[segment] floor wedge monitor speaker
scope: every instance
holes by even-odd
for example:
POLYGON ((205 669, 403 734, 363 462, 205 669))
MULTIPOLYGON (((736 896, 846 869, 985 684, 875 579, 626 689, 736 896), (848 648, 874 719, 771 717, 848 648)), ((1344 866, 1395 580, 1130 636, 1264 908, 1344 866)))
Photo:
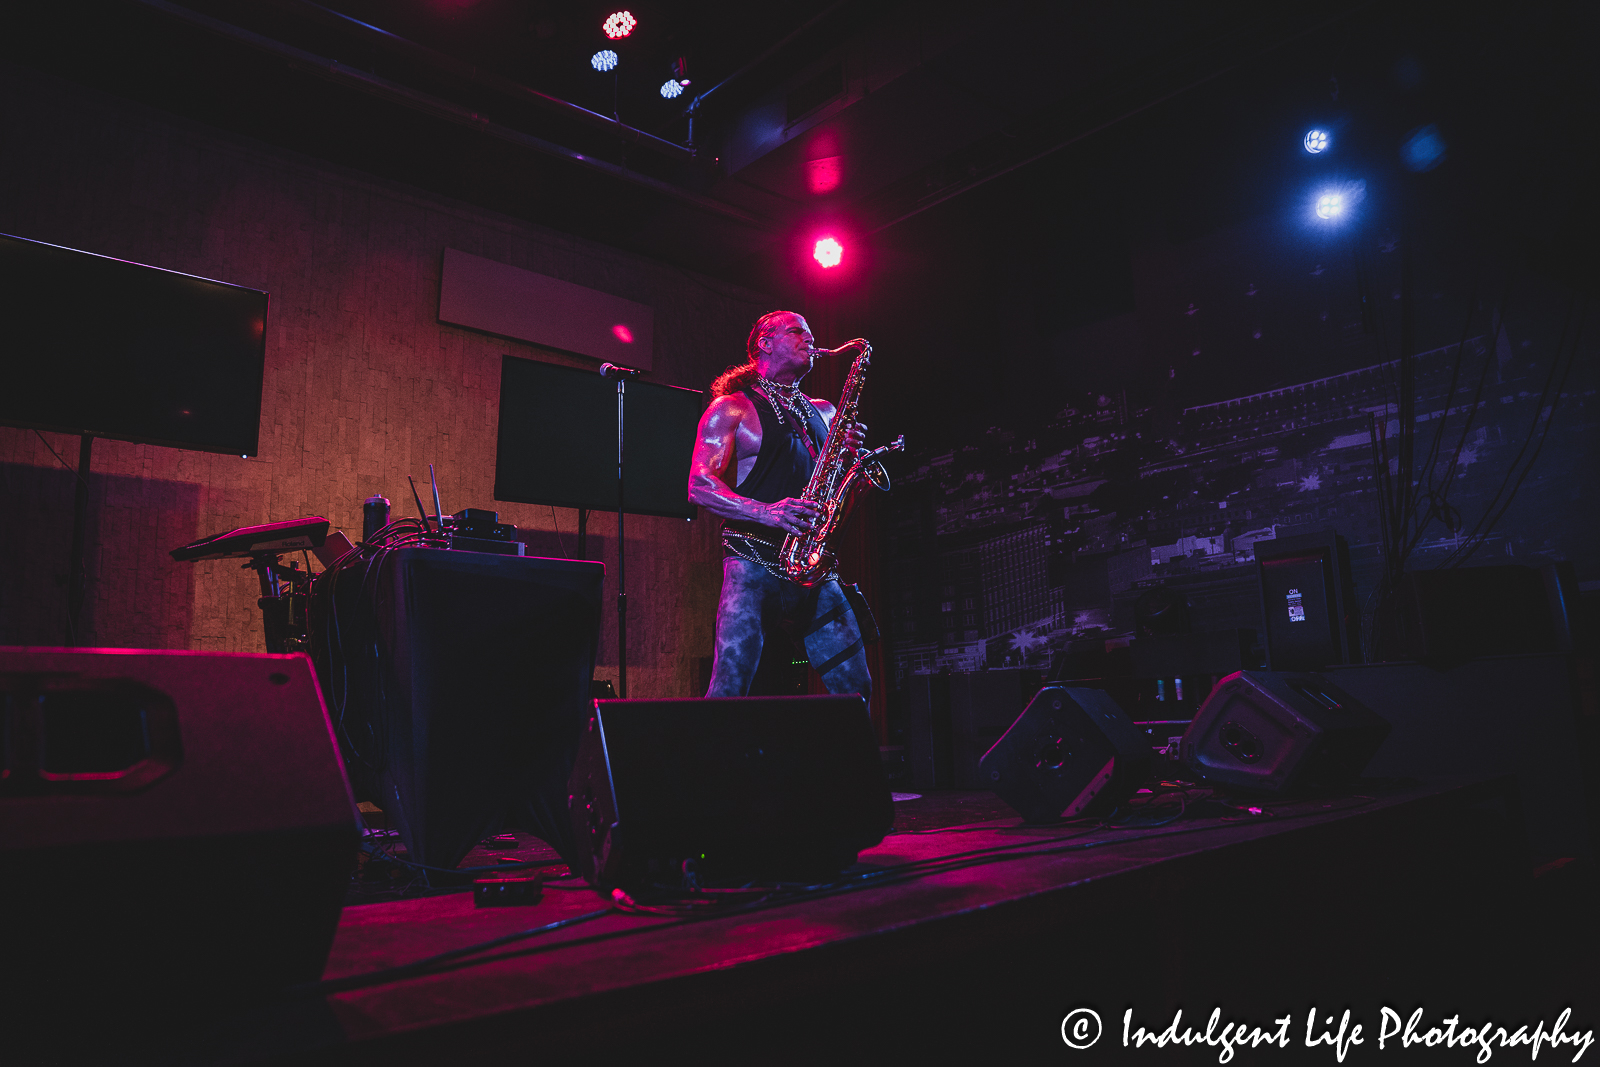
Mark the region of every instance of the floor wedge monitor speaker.
POLYGON ((360 841, 355 807, 310 662, 304 655, 121 650, 0 648, 0 870, 0 908, 9 918, 0 988, 0 1018, 69 1011, 72 1026, 106 1026, 113 1011, 243 996, 321 978, 360 841))
POLYGON ((688 859, 707 880, 746 876, 765 880, 827 877, 854 863, 858 852, 879 843, 893 826, 893 802, 865 705, 858 695, 599 701, 581 742, 569 786, 568 803, 579 873, 601 888, 647 885, 653 877, 678 875, 688 859))
POLYGON ((981 757, 1015 720, 1044 682, 1043 672, 1029 669, 998 669, 964 673, 911 675, 906 679, 905 700, 908 752, 913 788, 920 793, 940 789, 978 790, 991 788, 978 768, 981 757))
POLYGON ((980 778, 1029 822, 1046 822, 1065 817, 1106 814, 1134 794, 1150 770, 1154 759, 1147 737, 1133 725, 1116 701, 1105 691, 1050 685, 1041 689, 1014 723, 979 761, 980 778))
POLYGON ((1389 733, 1389 723, 1321 674, 1243 670, 1219 681, 1183 736, 1181 757, 1192 772, 1211 783, 1265 792, 1303 792, 1335 787, 1359 775, 1389 733))

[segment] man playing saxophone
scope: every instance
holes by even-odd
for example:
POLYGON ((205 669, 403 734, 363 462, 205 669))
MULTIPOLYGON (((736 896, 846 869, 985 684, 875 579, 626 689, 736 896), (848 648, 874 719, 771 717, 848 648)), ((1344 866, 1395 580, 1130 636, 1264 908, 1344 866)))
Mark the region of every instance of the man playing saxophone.
MULTIPOLYGON (((806 654, 831 693, 858 693, 870 700, 871 681, 861 632, 836 575, 808 587, 786 579, 777 555, 786 534, 805 534, 822 518, 822 508, 802 497, 836 411, 832 404, 802 395, 798 383, 810 370, 817 351, 805 318, 793 312, 773 311, 758 319, 747 341, 748 362, 725 372, 712 386, 713 399, 699 425, 688 485, 689 500, 723 518, 724 576, 716 623, 715 659, 708 697, 747 695, 768 633, 782 626, 803 642, 806 654)), ((861 448, 866 427, 858 423, 849 428, 847 442, 852 451, 861 448)))

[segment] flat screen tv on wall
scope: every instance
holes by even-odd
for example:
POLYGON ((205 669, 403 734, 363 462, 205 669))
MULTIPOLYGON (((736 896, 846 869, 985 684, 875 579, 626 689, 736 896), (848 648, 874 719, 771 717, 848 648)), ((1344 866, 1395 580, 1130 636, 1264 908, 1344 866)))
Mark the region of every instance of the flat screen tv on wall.
POLYGON ((7 235, 0 235, 0 322, 4 322, 5 387, 0 389, 0 423, 212 452, 252 455, 258 450, 268 296, 266 292, 7 235))

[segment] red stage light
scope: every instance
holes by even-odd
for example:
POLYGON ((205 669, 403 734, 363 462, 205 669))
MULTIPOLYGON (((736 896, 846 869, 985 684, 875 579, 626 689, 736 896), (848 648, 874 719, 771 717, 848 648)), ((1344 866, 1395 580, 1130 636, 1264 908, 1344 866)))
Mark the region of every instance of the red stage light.
POLYGON ((612 331, 617 340, 623 343, 628 344, 633 343, 634 338, 632 332, 629 327, 623 324, 617 324, 612 327, 612 331))
POLYGON ((813 251, 813 257, 820 266, 826 269, 838 266, 842 262, 843 246, 834 238, 830 236, 819 239, 815 244, 813 251))
POLYGON ((608 38, 616 39, 628 36, 637 24, 636 18, 627 10, 612 13, 604 22, 602 28, 608 38))

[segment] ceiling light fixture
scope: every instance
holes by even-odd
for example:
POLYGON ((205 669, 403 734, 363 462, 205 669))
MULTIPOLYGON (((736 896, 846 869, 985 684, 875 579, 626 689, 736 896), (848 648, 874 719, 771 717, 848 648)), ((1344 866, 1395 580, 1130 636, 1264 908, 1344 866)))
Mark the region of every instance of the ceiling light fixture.
POLYGON ((674 79, 669 79, 662 84, 659 90, 661 97, 668 99, 672 99, 677 97, 683 93, 683 85, 674 79))
POLYGON ((1306 133, 1303 140, 1303 147, 1308 154, 1318 154, 1328 148, 1331 142, 1330 134, 1323 129, 1313 128, 1306 133))
POLYGON ((822 268, 826 269, 838 266, 842 260, 843 247, 834 237, 828 236, 820 239, 814 244, 813 257, 822 268))
POLYGON ((602 26, 603 31, 609 39, 618 39, 628 36, 637 24, 636 18, 628 11, 624 10, 612 14, 605 19, 602 26))
POLYGON ((619 57, 615 51, 607 49, 595 53, 591 58, 591 65, 596 71, 603 72, 611 71, 617 66, 619 57))
POLYGON ((1322 189, 1314 195, 1313 206, 1316 217, 1325 222, 1341 222, 1355 215, 1359 206, 1365 200, 1366 186, 1365 180, 1352 180, 1322 189))

